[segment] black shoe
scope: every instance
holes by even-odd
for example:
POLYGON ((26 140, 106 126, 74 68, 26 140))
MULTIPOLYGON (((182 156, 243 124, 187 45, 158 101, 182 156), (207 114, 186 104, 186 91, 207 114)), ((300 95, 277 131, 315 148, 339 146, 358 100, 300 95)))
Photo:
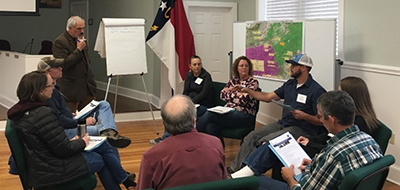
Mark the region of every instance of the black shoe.
POLYGON ((136 175, 137 174, 127 172, 128 176, 128 177, 123 183, 123 185, 127 188, 125 189, 129 189, 129 187, 135 187, 138 185, 134 182, 136 175))
POLYGON ((131 140, 129 138, 119 135, 118 132, 111 129, 106 129, 100 133, 100 136, 105 136, 110 144, 111 145, 118 148, 124 148, 130 145, 131 144, 131 140))
POLYGON ((235 172, 230 166, 227 166, 226 168, 228 173, 231 174, 235 172))
POLYGON ((132 181, 135 181, 136 175, 135 173, 126 172, 128 176, 128 179, 132 181))

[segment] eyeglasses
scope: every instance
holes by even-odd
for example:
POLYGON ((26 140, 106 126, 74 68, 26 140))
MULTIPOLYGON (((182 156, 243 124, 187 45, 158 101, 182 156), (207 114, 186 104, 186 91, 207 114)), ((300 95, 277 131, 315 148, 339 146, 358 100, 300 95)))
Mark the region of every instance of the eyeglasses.
POLYGON ((56 86, 55 85, 55 83, 51 83, 53 84, 47 85, 46 84, 45 88, 52 87, 56 86))
POLYGON ((249 65, 247 64, 243 64, 245 65, 238 65, 238 67, 249 67, 249 65))

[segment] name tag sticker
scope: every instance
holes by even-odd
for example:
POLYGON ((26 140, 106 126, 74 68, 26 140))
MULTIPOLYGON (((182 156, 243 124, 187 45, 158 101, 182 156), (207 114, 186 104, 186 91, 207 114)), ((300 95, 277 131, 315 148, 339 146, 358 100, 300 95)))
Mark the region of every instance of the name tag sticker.
POLYGON ((296 101, 300 103, 301 103, 305 104, 306 102, 307 96, 302 94, 298 94, 297 99, 296 101))
POLYGON ((195 81, 196 84, 200 85, 202 83, 203 79, 199 78, 198 77, 195 81))

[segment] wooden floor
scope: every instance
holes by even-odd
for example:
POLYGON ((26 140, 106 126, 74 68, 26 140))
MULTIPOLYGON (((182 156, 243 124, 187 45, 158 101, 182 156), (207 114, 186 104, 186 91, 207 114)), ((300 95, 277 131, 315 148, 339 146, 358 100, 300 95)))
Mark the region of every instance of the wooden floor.
MULTIPOLYGON (((128 147, 123 149, 119 149, 121 157, 121 161, 124 169, 130 172, 134 172, 138 174, 142 153, 151 148, 151 145, 149 144, 149 140, 158 137, 155 133, 153 121, 125 122, 117 123, 117 126, 121 134, 128 137, 132 139, 132 144, 128 147)), ((4 132, 0 132, 0 190, 17 190, 22 189, 22 187, 18 176, 8 174, 8 158, 10 154, 9 148, 5 137, 4 132)), ((239 140, 226 139, 225 142, 226 146, 225 149, 226 163, 229 164, 234 158, 239 148, 239 140)), ((400 190, 400 187, 389 182, 386 182, 383 190, 400 190)), ((104 188, 98 180, 98 184, 95 190, 100 190, 104 188)), ((157 125, 162 126, 161 120, 157 120, 157 125)), ((261 126, 257 123, 257 127, 261 126)))

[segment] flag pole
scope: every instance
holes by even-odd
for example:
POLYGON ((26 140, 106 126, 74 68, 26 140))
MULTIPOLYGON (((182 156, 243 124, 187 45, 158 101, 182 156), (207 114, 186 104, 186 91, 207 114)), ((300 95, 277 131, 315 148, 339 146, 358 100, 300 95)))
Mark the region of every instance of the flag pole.
POLYGON ((108 84, 107 85, 106 92, 104 100, 107 101, 108 94, 111 80, 112 79, 112 75, 113 74, 109 75, 108 84))

